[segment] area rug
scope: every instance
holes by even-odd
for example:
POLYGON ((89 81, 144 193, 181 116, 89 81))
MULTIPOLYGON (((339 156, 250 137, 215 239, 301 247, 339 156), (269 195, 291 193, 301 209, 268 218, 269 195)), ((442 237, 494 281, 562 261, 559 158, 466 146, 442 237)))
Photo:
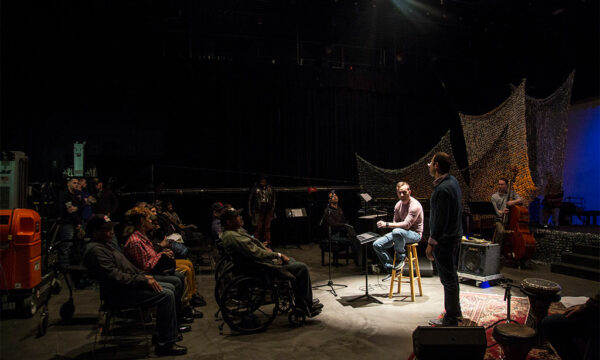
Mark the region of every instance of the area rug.
MULTIPOLYGON (((507 318, 507 305, 503 295, 496 295, 475 293, 461 292, 461 307, 463 315, 463 321, 458 325, 463 326, 480 326, 487 327, 502 319, 507 318)), ((512 296, 511 301, 511 319, 516 321, 520 324, 525 324, 528 315, 529 307, 529 300, 525 297, 512 296)), ((488 348, 485 355, 484 360, 503 359, 502 351, 499 345, 493 345, 496 343, 492 335, 493 327, 486 330, 488 348)), ((533 349, 529 354, 527 359, 532 360, 560 360, 560 357, 545 350, 537 349, 533 349)), ((549 313, 561 313, 564 309, 561 303, 556 303, 551 306, 549 313)))

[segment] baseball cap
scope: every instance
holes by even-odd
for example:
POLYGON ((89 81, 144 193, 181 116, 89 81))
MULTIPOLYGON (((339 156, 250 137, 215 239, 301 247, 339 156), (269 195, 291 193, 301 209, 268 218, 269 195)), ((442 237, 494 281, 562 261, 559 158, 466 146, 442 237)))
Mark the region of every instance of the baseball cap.
POLYGON ((107 215, 97 214, 99 215, 93 215, 89 220, 87 224, 86 229, 88 233, 92 234, 97 231, 102 230, 108 230, 112 229, 115 224, 107 215))
POLYGON ((211 205, 212 212, 213 211, 219 211, 223 210, 226 206, 221 202, 216 202, 211 205))
POLYGON ((225 224, 226 221, 231 219, 240 214, 243 210, 244 209, 239 209, 237 210, 232 208, 228 208, 221 214, 220 219, 222 224, 225 224))

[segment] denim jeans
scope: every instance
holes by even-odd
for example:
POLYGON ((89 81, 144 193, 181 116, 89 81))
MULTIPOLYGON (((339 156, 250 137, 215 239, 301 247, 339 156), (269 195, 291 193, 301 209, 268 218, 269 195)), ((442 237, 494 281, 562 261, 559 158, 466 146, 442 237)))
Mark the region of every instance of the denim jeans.
POLYGON ((71 252, 75 235, 75 227, 71 224, 63 224, 60 228, 60 242, 58 246, 58 260, 59 264, 63 269, 67 269, 70 266, 71 252))
POLYGON ((405 255, 405 245, 418 242, 421 238, 419 234, 413 231, 399 228, 395 228, 390 232, 376 240, 373 244, 374 251, 381 262, 385 270, 391 272, 393 266, 392 262, 393 260, 388 253, 386 249, 387 249, 393 246, 397 254, 403 259, 405 255))
POLYGON ((444 304, 446 312, 445 317, 453 321, 462 314, 460 305, 459 292, 459 287, 457 271, 458 249, 459 251, 460 238, 454 239, 444 239, 445 241, 441 241, 433 248, 433 254, 437 271, 444 290, 444 304))
POLYGON ((175 298, 175 306, 176 310, 177 318, 180 316, 181 312, 182 299, 184 292, 184 275, 181 273, 175 272, 174 275, 152 275, 156 281, 162 283, 166 283, 172 285, 175 298))

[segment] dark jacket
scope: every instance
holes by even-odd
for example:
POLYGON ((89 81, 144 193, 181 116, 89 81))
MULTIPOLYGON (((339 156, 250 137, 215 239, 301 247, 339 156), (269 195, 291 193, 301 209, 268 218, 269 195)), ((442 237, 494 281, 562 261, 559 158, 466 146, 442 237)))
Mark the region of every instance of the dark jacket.
POLYGON ((98 280, 107 298, 118 297, 121 291, 132 288, 148 288, 148 281, 142 271, 137 268, 119 251, 107 244, 92 241, 89 245, 85 253, 83 262, 86 268, 92 273, 94 278, 98 280))
POLYGON ((434 188, 430 201, 430 236, 442 245, 462 236, 462 199, 461 190, 457 180, 452 175, 448 175, 439 182, 434 188))
POLYGON ((347 222, 344 215, 343 211, 341 207, 333 208, 331 206, 327 206, 324 211, 324 217, 328 225, 331 226, 332 232, 338 232, 345 231, 347 222))
POLYGON ((71 193, 67 189, 59 194, 59 199, 57 204, 61 220, 61 224, 71 224, 75 226, 81 224, 81 214, 84 204, 82 200, 81 195, 77 193, 71 193), (76 212, 70 213, 67 210, 67 203, 70 203, 79 209, 76 212))

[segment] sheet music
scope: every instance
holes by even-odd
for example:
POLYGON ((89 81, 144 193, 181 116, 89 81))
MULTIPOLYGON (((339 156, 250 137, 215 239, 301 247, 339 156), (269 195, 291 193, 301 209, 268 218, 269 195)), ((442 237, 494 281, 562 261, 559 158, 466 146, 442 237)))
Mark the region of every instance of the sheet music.
POLYGON ((387 214, 375 214, 373 215, 369 215, 361 216, 358 218, 363 219, 374 219, 387 216, 387 214))
POLYGON ((292 212, 293 217, 303 217, 303 214, 302 209, 291 209, 291 214, 292 212))
POLYGON ((372 197, 367 193, 361 193, 360 196, 365 202, 368 202, 372 200, 372 197))
POLYGON ((361 245, 364 244, 371 242, 379 238, 379 234, 371 232, 367 232, 359 235, 357 235, 357 238, 361 244, 361 245))

